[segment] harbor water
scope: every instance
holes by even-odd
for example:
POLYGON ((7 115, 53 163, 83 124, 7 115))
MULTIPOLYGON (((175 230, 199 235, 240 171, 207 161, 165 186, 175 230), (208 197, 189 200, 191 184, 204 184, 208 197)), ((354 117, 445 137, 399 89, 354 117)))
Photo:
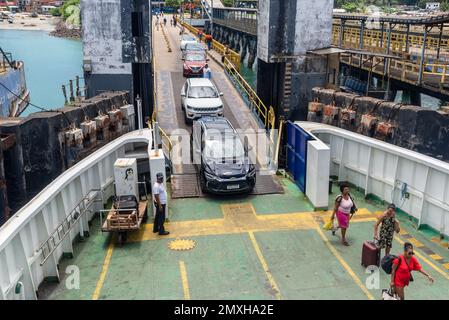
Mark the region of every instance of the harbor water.
MULTIPOLYGON (((70 79, 74 80, 76 76, 82 77, 83 73, 82 68, 82 45, 81 41, 61 38, 50 36, 47 31, 0 30, 0 46, 6 52, 11 52, 14 60, 20 60, 24 62, 27 87, 30 92, 30 99, 33 104, 48 109, 61 108, 64 104, 64 98, 61 87, 64 84, 68 84, 70 79)), ((21 116, 24 116, 40 110, 30 105, 21 116)))

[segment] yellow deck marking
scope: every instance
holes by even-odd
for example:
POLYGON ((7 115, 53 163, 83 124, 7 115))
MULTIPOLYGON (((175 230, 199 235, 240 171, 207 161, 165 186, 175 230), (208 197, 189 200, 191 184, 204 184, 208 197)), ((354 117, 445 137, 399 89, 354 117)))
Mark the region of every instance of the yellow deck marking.
POLYGON ((113 251, 114 245, 114 237, 111 237, 107 252, 100 275, 100 277, 97 282, 95 290, 92 297, 92 300, 98 300, 102 288, 108 271, 113 251))
MULTIPOLYGON (((449 280, 449 276, 446 272, 439 268, 429 260, 422 254, 416 249, 414 251, 417 257, 423 261, 439 273, 445 278, 448 280, 449 280)), ((404 244, 404 241, 403 241, 399 238, 396 236, 395 235, 395 240, 401 244, 404 244)), ((409 242, 409 239, 408 240, 409 242)))
POLYGON ((440 255, 436 254, 430 254, 429 257, 434 260, 441 260, 443 259, 440 255))
MULTIPOLYGON (((175 238, 180 237, 185 238, 197 236, 217 235, 243 233, 250 232, 290 230, 309 229, 313 229, 315 225, 312 213, 306 212, 301 213, 265 215, 257 216, 253 214, 244 214, 240 215, 234 214, 224 214, 225 218, 219 219, 197 220, 192 221, 172 222, 168 223, 167 226, 171 233, 166 238, 175 238)), ((145 224, 138 232, 130 233, 128 237, 128 242, 135 242, 160 239, 160 236, 152 232, 152 224, 145 224)))
POLYGON ((414 238, 411 238, 406 240, 411 243, 412 245, 413 243, 413 246, 418 248, 423 247, 425 246, 419 241, 414 238))
POLYGON ((276 293, 275 294, 277 300, 281 300, 281 294, 279 288, 276 283, 269 269, 268 265, 265 260, 258 244, 254 236, 254 233, 250 231, 248 233, 254 248, 260 262, 264 270, 268 280, 271 286, 276 293))
POLYGON ((334 255, 340 263, 353 279, 354 281, 361 289, 370 300, 374 300, 374 298, 359 278, 354 272, 348 264, 343 258, 340 254, 330 242, 323 232, 320 228, 321 227, 316 227, 316 229, 318 233, 329 249, 334 255))
MULTIPOLYGON (((271 231, 315 229, 316 223, 314 218, 322 215, 322 212, 304 212, 280 214, 257 215, 255 210, 251 203, 239 203, 241 204, 223 205, 221 207, 224 218, 216 219, 198 220, 171 222, 167 226, 170 230, 170 234, 166 238, 188 237, 214 235, 235 234, 239 233, 271 231)), ((152 224, 146 224, 137 232, 133 232, 128 235, 128 242, 136 242, 161 239, 161 237, 152 232, 152 224)), ((377 219, 374 214, 369 214, 357 215, 356 213, 351 221, 356 223, 361 222, 373 222, 377 219)))
POLYGON ((186 267, 184 261, 179 261, 179 265, 181 276, 184 294, 184 299, 186 300, 190 300, 190 293, 187 275, 186 267))
POLYGON ((446 263, 444 264, 443 265, 444 268, 449 270, 449 263, 446 263))

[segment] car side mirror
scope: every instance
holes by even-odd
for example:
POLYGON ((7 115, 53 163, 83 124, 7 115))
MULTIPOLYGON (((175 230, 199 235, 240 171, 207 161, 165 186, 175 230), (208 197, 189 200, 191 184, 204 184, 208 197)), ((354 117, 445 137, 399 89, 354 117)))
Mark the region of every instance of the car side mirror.
POLYGON ((185 97, 187 95, 185 93, 181 93, 181 97, 185 97))
POLYGON ((210 61, 209 57, 208 59, 207 57, 206 62, 210 61))
POLYGON ((221 93, 220 91, 219 96, 223 96, 224 95, 222 91, 221 93))

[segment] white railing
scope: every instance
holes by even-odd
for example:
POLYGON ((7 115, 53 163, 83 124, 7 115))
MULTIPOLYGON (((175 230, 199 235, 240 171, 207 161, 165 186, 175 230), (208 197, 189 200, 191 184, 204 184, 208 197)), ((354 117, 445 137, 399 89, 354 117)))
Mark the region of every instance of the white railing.
POLYGON ((0 228, 0 299, 20 299, 20 296, 15 294, 14 290, 18 283, 21 283, 24 299, 35 299, 38 286, 46 278, 59 278, 58 263, 64 253, 73 255, 72 244, 75 238, 88 232, 88 221, 92 218, 93 214, 103 208, 101 202, 99 208, 92 207, 88 214, 84 215, 82 219, 77 219, 76 224, 67 232, 71 233, 64 237, 60 244, 51 253, 47 258, 40 247, 52 236, 57 228, 66 220, 68 216, 86 196, 107 200, 114 192, 113 166, 117 158, 125 156, 125 150, 135 143, 146 143, 151 146, 152 138, 150 129, 145 129, 125 134, 104 146, 64 172, 23 207, 0 228))
POLYGON ((366 195, 372 194, 388 202, 393 202, 401 209, 418 220, 418 226, 427 225, 437 230, 442 234, 449 235, 449 164, 431 157, 339 128, 323 124, 308 122, 297 122, 295 123, 329 146, 331 150, 330 174, 338 177, 339 181, 347 181, 364 189, 366 195))

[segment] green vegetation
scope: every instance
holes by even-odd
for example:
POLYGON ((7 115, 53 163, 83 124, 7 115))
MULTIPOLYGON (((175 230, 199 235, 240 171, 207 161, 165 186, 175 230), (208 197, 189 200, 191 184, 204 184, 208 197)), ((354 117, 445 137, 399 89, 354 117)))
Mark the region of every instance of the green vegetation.
POLYGON ((50 12, 52 16, 60 16, 62 15, 60 11, 60 8, 55 8, 50 11, 50 12))
POLYGON ((164 5, 167 7, 180 7, 180 6, 182 2, 182 0, 165 0, 164 5))
POLYGON ((232 0, 222 0, 223 5, 227 7, 233 7, 234 3, 234 1, 232 0))
POLYGON ((449 11, 449 0, 335 0, 335 7, 344 9, 348 12, 366 12, 368 7, 372 5, 379 7, 382 11, 387 13, 391 13, 395 12, 395 9, 390 7, 391 6, 400 5, 417 6, 421 8, 425 8, 427 2, 441 2, 441 10, 445 11, 449 11))
POLYGON ((62 16, 63 20, 69 25, 75 26, 76 27, 80 27, 81 22, 80 15, 80 0, 69 0, 65 2, 64 3, 64 4, 58 8, 53 9, 51 12, 53 16, 62 16))

